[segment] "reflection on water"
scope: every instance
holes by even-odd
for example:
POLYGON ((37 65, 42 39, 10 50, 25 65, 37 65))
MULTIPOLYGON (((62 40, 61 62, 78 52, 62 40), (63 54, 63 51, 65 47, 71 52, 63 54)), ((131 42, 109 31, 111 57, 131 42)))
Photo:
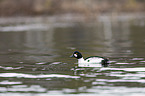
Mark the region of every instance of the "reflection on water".
POLYGON ((144 51, 145 47, 145 40, 144 36, 145 24, 145 17, 128 16, 118 16, 114 17, 108 16, 101 16, 97 19, 92 22, 87 21, 82 23, 82 17, 79 22, 79 16, 77 20, 69 19, 71 20, 64 20, 60 18, 56 17, 48 17, 43 18, 39 17, 33 18, 11 18, 7 19, 1 18, 2 22, 0 22, 0 95, 4 95, 8 96, 12 95, 17 96, 29 96, 36 95, 34 96, 61 95, 73 95, 71 94, 80 95, 94 95, 98 94, 101 96, 105 95, 110 96, 114 95, 116 96, 125 95, 130 96, 138 94, 139 95, 144 95, 145 93, 144 86, 145 88, 145 66, 144 68, 145 60, 145 55, 144 51), (111 63, 109 67, 105 68, 78 68, 75 59, 69 58, 69 57, 75 49, 83 53, 84 57, 95 55, 109 57, 111 63))

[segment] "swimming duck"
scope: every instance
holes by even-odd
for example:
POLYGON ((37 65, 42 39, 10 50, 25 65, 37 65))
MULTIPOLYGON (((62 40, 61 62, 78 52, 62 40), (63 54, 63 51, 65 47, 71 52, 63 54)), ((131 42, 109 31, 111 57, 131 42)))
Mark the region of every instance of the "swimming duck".
POLYGON ((72 55, 72 56, 69 57, 74 57, 78 59, 78 66, 81 67, 107 67, 109 65, 109 61, 108 58, 97 56, 92 56, 88 57, 85 59, 84 60, 82 55, 79 51, 75 51, 72 55))

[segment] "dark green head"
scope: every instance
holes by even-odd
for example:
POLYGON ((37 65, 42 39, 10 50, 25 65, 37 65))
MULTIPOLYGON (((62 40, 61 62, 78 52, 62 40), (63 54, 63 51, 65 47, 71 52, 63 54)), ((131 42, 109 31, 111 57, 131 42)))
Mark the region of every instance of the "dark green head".
POLYGON ((80 52, 76 51, 72 54, 73 55, 69 57, 74 57, 78 59, 82 58, 82 54, 80 52))

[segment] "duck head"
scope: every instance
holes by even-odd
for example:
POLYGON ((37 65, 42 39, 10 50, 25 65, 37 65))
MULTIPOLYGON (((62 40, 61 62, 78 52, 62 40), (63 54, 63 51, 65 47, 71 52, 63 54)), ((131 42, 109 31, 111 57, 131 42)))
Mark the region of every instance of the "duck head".
POLYGON ((78 59, 82 58, 82 54, 80 52, 76 51, 69 57, 74 57, 78 59))

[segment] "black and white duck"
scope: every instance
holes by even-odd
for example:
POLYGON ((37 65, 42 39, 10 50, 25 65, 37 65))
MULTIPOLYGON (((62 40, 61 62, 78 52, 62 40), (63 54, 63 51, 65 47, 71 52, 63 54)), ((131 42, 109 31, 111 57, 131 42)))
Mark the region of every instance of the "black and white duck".
POLYGON ((93 56, 87 57, 85 60, 82 55, 79 51, 75 51, 72 55, 71 57, 74 57, 78 59, 78 67, 107 67, 109 64, 109 59, 104 57, 97 56, 93 56))

